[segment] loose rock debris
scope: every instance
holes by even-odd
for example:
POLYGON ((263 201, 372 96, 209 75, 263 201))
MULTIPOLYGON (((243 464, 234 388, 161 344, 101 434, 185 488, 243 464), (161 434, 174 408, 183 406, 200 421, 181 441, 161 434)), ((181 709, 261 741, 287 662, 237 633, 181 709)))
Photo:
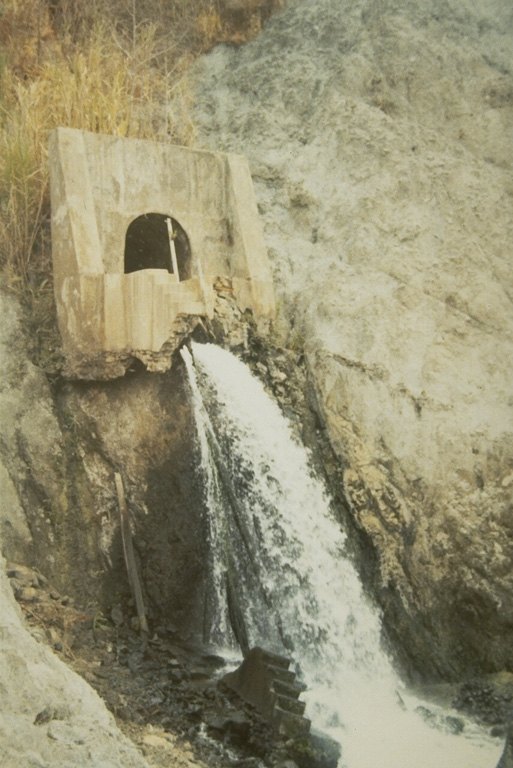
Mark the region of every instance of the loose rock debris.
MULTIPOLYGON (((78 610, 69 596, 62 595, 35 569, 11 563, 6 570, 14 593, 33 635, 47 644, 97 691, 116 718, 119 726, 138 746, 151 764, 165 766, 172 765, 184 768, 205 764, 212 767, 234 765, 250 768, 261 766, 277 766, 287 762, 300 768, 321 765, 300 740, 281 737, 258 713, 255 708, 244 702, 219 680, 228 670, 226 660, 182 636, 174 627, 157 626, 149 634, 140 632, 130 606, 114 605, 109 616, 78 610)), ((56 713, 44 711, 36 716, 37 723, 49 723, 56 713)))

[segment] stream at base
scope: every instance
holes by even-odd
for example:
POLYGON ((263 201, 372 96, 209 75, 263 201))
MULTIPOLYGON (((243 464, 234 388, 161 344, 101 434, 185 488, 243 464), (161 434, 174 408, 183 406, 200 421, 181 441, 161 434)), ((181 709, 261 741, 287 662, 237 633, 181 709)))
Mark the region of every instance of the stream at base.
POLYGON ((182 353, 188 372, 201 451, 207 506, 209 511, 213 608, 209 617, 208 636, 216 646, 259 645, 292 658, 308 690, 303 695, 312 724, 340 742, 343 753, 338 768, 495 768, 501 752, 501 743, 458 714, 418 700, 401 682, 381 644, 381 624, 379 612, 366 595, 346 550, 346 538, 335 519, 324 486, 310 468, 309 455, 276 404, 246 366, 232 354, 213 345, 192 344, 194 361, 186 348, 182 353))

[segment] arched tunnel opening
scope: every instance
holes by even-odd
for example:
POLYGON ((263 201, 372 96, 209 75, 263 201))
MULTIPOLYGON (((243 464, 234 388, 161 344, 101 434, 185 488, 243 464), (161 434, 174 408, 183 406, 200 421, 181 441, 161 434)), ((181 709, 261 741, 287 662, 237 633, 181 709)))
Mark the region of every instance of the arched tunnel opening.
POLYGON ((150 212, 137 217, 128 226, 125 239, 124 266, 124 272, 127 274, 146 269, 162 269, 176 275, 179 281, 191 278, 191 249, 188 236, 181 224, 175 218, 160 213, 150 212))

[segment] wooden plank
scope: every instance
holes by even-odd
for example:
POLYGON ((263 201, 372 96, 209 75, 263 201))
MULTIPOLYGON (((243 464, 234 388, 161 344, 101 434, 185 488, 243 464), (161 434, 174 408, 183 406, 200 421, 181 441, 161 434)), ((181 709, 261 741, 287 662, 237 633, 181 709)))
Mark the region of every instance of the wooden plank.
POLYGON ((122 478, 119 472, 115 472, 115 481, 119 507, 123 548, 124 556, 128 574, 129 581, 135 602, 141 631, 148 632, 148 626, 146 617, 141 587, 137 571, 134 551, 133 547, 125 495, 122 478))

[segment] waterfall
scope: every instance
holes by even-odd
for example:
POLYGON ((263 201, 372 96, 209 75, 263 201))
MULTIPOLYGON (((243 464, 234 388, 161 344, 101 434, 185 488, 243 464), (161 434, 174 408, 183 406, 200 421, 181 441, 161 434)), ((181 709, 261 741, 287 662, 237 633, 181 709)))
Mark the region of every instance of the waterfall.
POLYGON ((451 719, 433 704, 425 705, 431 726, 415 711, 422 703, 404 688, 381 644, 381 624, 379 612, 366 596, 347 551, 346 538, 332 512, 327 492, 310 467, 309 455, 276 404, 245 365, 232 354, 213 345, 193 345, 194 364, 187 350, 182 352, 188 371, 201 450, 210 525, 211 573, 216 602, 209 633, 213 642, 224 645, 258 645, 290 656, 297 665, 299 675, 306 684, 307 715, 314 725, 337 739, 343 748, 340 768, 462 768, 494 768, 501 747, 470 723, 466 723, 461 736, 450 732, 451 719))

